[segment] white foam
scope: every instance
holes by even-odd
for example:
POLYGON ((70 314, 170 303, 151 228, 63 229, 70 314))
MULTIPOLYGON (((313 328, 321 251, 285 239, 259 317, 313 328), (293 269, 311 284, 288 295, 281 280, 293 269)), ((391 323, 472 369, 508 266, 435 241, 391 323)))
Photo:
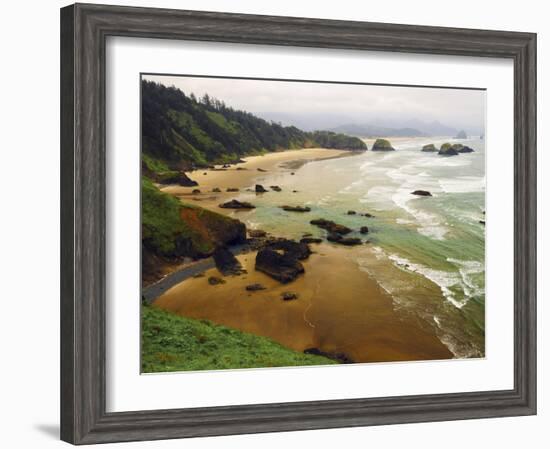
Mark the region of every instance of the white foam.
POLYGON ((392 197, 392 199, 397 206, 404 210, 410 215, 415 218, 419 225, 418 232, 425 236, 439 240, 444 240, 448 230, 441 222, 439 218, 435 215, 415 208, 410 205, 411 200, 417 201, 422 199, 415 198, 411 195, 410 188, 400 188, 392 197))
POLYGON ((450 288, 461 284, 461 277, 456 273, 455 273, 432 269, 419 264, 415 264, 404 258, 394 254, 391 254, 387 257, 394 262, 396 266, 402 269, 420 274, 434 283, 439 286, 445 299, 449 301, 454 306, 460 309, 466 305, 469 299, 468 295, 461 299, 457 298, 450 288))

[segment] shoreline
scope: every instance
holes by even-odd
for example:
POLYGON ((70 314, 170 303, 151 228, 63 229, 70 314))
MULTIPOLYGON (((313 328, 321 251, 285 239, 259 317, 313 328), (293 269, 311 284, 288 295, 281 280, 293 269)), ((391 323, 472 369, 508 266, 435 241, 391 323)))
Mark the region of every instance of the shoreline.
POLYGON ((152 305, 188 318, 209 320, 215 323, 242 331, 269 338, 291 349, 301 352, 310 348, 317 348, 328 353, 342 353, 358 363, 375 362, 448 359, 454 356, 430 329, 420 327, 416 321, 395 311, 391 296, 381 288, 375 279, 366 274, 349 276, 358 268, 354 260, 358 251, 365 248, 336 247, 327 243, 311 246, 313 253, 308 260, 302 261, 306 273, 289 284, 283 284, 254 269, 255 251, 236 255, 246 272, 242 275, 223 277, 225 283, 217 285, 208 285, 208 277, 221 275, 215 267, 208 269, 202 276, 192 277, 172 287, 156 299, 152 305), (246 290, 246 285, 260 283, 266 290, 251 292, 246 290), (285 292, 291 292, 299 296, 294 301, 284 301, 281 295, 285 292))
POLYGON ((245 162, 231 165, 229 169, 207 169, 188 172, 188 176, 200 185, 192 187, 187 187, 176 185, 159 185, 160 190, 173 195, 186 202, 192 204, 196 201, 198 206, 208 208, 218 213, 229 215, 231 210, 218 208, 217 205, 239 194, 239 192, 227 192, 227 188, 236 188, 240 191, 256 183, 260 183, 264 179, 281 170, 291 172, 310 162, 356 156, 364 153, 359 151, 316 148, 308 148, 297 150, 288 150, 243 158, 245 162), (191 193, 196 189, 201 191, 197 194, 191 193), (216 188, 222 192, 212 192, 216 188))
MULTIPOLYGON (((189 318, 204 319, 245 332, 267 337, 291 349, 299 351, 316 348, 328 353, 344 353, 356 362, 374 362, 452 359, 453 355, 432 329, 394 309, 393 297, 383 289, 375 278, 359 269, 356 258, 366 251, 373 251, 368 246, 346 247, 324 243, 309 245, 314 254, 303 263, 307 272, 291 283, 284 285, 254 269, 255 250, 236 255, 246 272, 243 276, 224 276, 225 283, 213 286, 207 283, 208 276, 220 277, 218 270, 211 265, 202 275, 190 275, 166 289, 154 301, 152 305, 189 318), (248 292, 245 287, 255 283, 262 284, 267 289, 256 292, 248 292), (285 292, 297 293, 298 300, 283 301, 280 295, 285 292)), ((217 204, 239 196, 240 192, 225 192, 228 187, 243 189, 274 175, 291 172, 312 161, 363 154, 340 150, 311 149, 288 151, 246 158, 245 162, 224 170, 204 170, 191 172, 191 178, 199 182, 197 187, 163 186, 162 190, 174 195, 184 201, 228 216, 236 211, 219 208, 217 204), (218 194, 211 191, 216 187, 223 189, 218 194), (202 190, 200 194, 192 194, 193 188, 202 190)), ((190 264, 165 277, 160 283, 181 271, 194 270, 190 264)))

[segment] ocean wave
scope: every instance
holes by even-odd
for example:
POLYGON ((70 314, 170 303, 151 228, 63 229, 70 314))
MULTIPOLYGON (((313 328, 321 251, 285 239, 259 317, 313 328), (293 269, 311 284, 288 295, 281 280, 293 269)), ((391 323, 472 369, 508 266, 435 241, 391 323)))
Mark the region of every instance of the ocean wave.
POLYGON ((462 282, 462 278, 456 273, 429 268, 420 264, 414 263, 403 257, 393 254, 389 254, 388 258, 393 261, 398 268, 413 272, 421 275, 439 286, 445 299, 451 303, 455 307, 460 309, 466 305, 469 299, 466 295, 461 300, 451 289, 450 287, 461 286, 462 282))
POLYGON ((484 292, 484 288, 477 285, 474 281, 474 276, 483 273, 485 270, 485 266, 483 262, 468 260, 460 260, 452 258, 447 258, 447 261, 457 266, 462 279, 464 292, 467 297, 481 296, 484 292))
MULTIPOLYGON (((357 259, 359 269, 372 276, 377 282, 380 287, 392 297, 394 308, 407 310, 427 322, 432 322, 437 336, 442 343, 458 358, 469 357, 479 357, 484 353, 470 343, 460 327, 456 327, 457 316, 461 316, 459 311, 467 304, 471 296, 484 291, 480 288, 470 289, 466 285, 462 276, 468 273, 478 273, 483 270, 483 264, 476 261, 465 261, 451 258, 450 262, 464 268, 462 274, 431 269, 420 264, 414 263, 402 256, 386 252, 381 246, 371 246, 370 252, 357 259), (415 292, 419 283, 406 276, 406 272, 416 276, 421 276, 439 287, 445 302, 435 303, 427 308, 416 300, 415 292), (401 276, 388 268, 387 263, 402 272, 401 276), (458 297, 460 287, 465 293, 463 300, 458 297), (451 304, 451 311, 444 304, 451 304)), ((466 276, 466 284, 474 285, 470 279, 466 276)))
POLYGON ((424 236, 438 240, 444 240, 448 230, 441 222, 439 218, 435 215, 418 209, 413 207, 409 204, 412 200, 418 201, 418 199, 411 196, 410 188, 403 189, 401 187, 392 197, 393 202, 399 207, 415 218, 419 225, 418 232, 424 236))

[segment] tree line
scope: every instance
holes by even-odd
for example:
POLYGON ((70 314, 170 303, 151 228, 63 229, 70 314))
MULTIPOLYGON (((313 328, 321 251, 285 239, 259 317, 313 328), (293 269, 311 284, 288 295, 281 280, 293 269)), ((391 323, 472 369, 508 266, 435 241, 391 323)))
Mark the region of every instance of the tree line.
POLYGON ((188 166, 203 166, 219 163, 235 162, 243 156, 286 149, 293 149, 317 147, 352 150, 366 150, 366 145, 358 138, 339 133, 324 131, 305 132, 293 126, 284 126, 279 123, 267 121, 248 112, 234 109, 223 102, 206 94, 198 99, 192 93, 188 95, 176 88, 149 81, 143 80, 141 86, 142 108, 141 112, 142 150, 147 157, 164 162, 172 169, 184 169, 188 166))

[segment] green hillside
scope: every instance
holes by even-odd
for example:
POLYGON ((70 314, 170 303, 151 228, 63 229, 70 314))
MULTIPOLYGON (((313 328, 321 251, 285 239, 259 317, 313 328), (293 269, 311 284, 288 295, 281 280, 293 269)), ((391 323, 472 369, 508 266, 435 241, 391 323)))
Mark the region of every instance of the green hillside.
POLYGON ((358 150, 366 150, 366 145, 358 138, 326 131, 305 132, 293 126, 285 126, 264 120, 247 112, 233 109, 222 102, 207 95, 198 100, 193 94, 188 96, 179 89, 143 80, 142 85, 142 152, 144 164, 156 171, 171 170, 185 170, 195 166, 204 166, 216 163, 236 162, 243 156, 287 149, 318 147, 358 150))
POLYGON ((324 365, 339 363, 321 356, 310 355, 288 349, 269 339, 214 324, 206 320, 198 320, 182 317, 145 304, 142 308, 141 357, 141 372, 158 372, 248 368, 290 366, 324 365))

